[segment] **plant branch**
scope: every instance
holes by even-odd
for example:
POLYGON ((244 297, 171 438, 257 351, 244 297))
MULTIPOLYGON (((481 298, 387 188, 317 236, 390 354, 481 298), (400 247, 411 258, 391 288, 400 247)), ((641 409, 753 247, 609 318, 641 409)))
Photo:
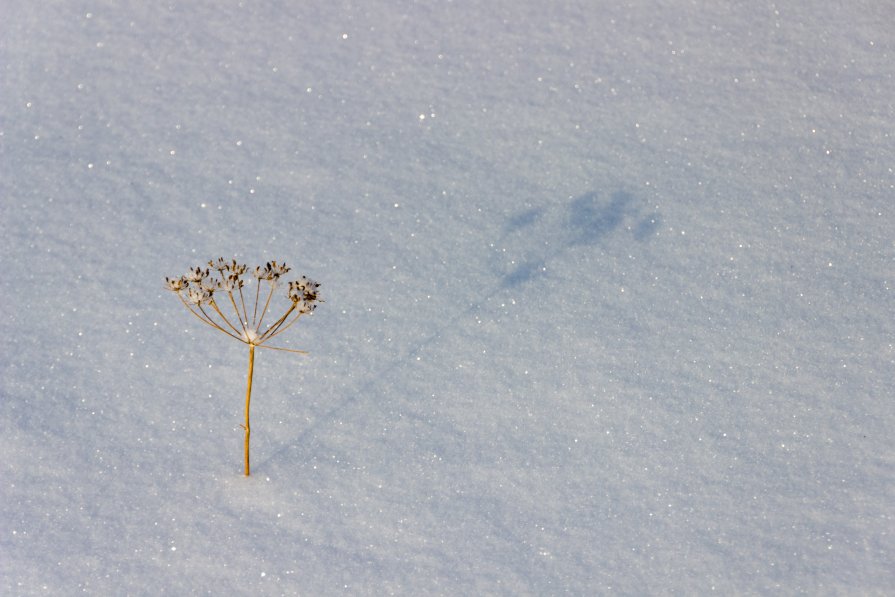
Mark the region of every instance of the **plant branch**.
POLYGON ((282 325, 272 333, 263 337, 265 342, 269 340, 283 332, 290 327, 301 317, 302 313, 299 311, 295 317, 291 321, 284 325, 282 325))
MULTIPOLYGON (((272 297, 274 292, 274 285, 271 281, 269 293, 267 298, 260 318, 257 325, 256 329, 260 327, 269 306, 272 297)), ((260 285, 260 278, 259 280, 259 287, 260 285)))
POLYGON ((256 331, 261 322, 256 323, 257 318, 258 302, 260 294, 260 288, 261 286, 260 279, 256 279, 256 295, 254 304, 254 308, 252 322, 253 327, 255 327, 256 331))
POLYGON ((227 325, 232 329, 235 334, 231 334, 221 327, 217 326, 220 330, 233 336, 241 340, 240 331, 233 326, 233 325, 220 309, 217 304, 213 299, 210 304, 211 304, 217 313, 227 325))
POLYGON ((241 316, 238 308, 232 294, 232 291, 227 293, 231 303, 234 309, 235 313, 240 321, 243 333, 248 338, 246 331, 246 324, 241 316))
POLYGON ((309 354, 309 352, 304 350, 292 349, 282 347, 278 347, 263 345, 256 345, 257 349, 258 348, 283 351, 300 354, 309 354))
POLYGON ((283 316, 282 316, 263 333, 260 338, 259 343, 262 343, 273 336, 276 332, 276 331, 288 317, 296 308, 296 304, 294 302, 286 312, 283 316))
POLYGON ((230 332, 223 328, 210 318, 206 312, 199 305, 199 308, 202 314, 194 310, 186 300, 178 293, 178 296, 190 313, 199 319, 204 323, 212 327, 217 330, 229 335, 240 340, 242 339, 230 333, 230 332))
POLYGON ((248 325, 248 321, 247 312, 246 306, 243 294, 242 286, 240 284, 239 289, 240 301, 242 306, 243 312, 243 320, 245 323, 245 325, 248 325))

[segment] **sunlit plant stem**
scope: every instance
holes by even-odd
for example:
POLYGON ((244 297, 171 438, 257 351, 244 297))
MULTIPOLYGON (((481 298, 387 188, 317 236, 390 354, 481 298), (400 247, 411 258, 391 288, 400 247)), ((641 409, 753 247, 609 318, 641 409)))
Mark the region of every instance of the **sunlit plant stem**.
POLYGON ((245 431, 244 444, 245 476, 250 476, 250 436, 251 432, 250 421, 250 407, 253 371, 255 344, 249 344, 249 361, 247 379, 247 387, 245 409, 245 422, 243 426, 245 431))

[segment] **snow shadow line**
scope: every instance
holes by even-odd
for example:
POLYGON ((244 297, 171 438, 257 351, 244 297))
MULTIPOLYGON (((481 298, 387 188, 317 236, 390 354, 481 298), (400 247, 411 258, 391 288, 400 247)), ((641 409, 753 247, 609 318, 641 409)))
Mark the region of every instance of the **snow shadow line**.
MULTIPOLYGON (((592 191, 574 198, 564 205, 529 209, 509 218, 498 244, 515 244, 529 249, 522 249, 524 258, 508 272, 496 272, 497 282, 488 293, 447 319, 441 319, 442 324, 430 335, 409 348, 404 354, 396 357, 374 376, 362 383, 291 440, 285 443, 257 465, 259 469, 280 458, 286 451, 304 443, 306 439, 362 397, 367 396, 373 388, 406 363, 411 362, 430 346, 442 338, 446 330, 456 330, 459 322, 472 316, 500 292, 524 285, 545 274, 547 264, 577 247, 597 245, 627 222, 632 222, 628 228, 636 242, 646 242, 654 235, 661 222, 659 213, 644 213, 636 204, 632 195, 624 191, 616 191, 605 203, 600 201, 598 193, 592 191), (533 251, 529 247, 532 234, 554 242, 533 251)), ((431 421, 411 411, 401 413, 406 417, 431 425, 431 421)), ((462 434, 458 431, 453 431, 459 438, 462 434)))

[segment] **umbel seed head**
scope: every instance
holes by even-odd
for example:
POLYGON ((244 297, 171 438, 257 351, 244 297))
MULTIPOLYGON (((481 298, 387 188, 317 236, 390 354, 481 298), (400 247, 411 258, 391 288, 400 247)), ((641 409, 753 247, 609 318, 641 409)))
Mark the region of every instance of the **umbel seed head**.
POLYGON ((253 346, 260 346, 289 327, 302 315, 312 314, 320 300, 318 291, 320 283, 303 276, 289 283, 286 295, 290 302, 280 317, 263 327, 265 317, 270 311, 272 298, 281 278, 292 269, 284 263, 270 261, 251 270, 257 286, 254 293, 248 293, 249 299, 254 294, 254 302, 247 302, 244 289, 251 280, 243 278, 249 267, 234 260, 227 262, 222 256, 216 260, 209 260, 207 269, 200 266, 189 269, 183 277, 165 278, 165 287, 176 294, 190 311, 208 325, 240 341, 253 346), (263 297, 262 287, 265 283, 268 289, 263 297))

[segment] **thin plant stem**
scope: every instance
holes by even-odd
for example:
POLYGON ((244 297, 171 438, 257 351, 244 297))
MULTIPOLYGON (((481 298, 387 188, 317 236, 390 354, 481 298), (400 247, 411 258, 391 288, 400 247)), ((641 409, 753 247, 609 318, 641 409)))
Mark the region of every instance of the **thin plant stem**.
POLYGON ((264 332, 261 336, 261 342, 265 341, 271 337, 275 334, 277 329, 289 316, 296 308, 295 303, 293 303, 286 312, 283 316, 282 316, 264 332))
POLYGON ((231 336, 237 339, 242 340, 237 335, 232 334, 220 326, 210 318, 204 310, 199 307, 202 313, 201 315, 192 308, 186 300, 180 297, 181 300, 187 308, 189 312, 202 321, 215 329, 231 336))
POLYGON ((249 360, 247 380, 247 387, 245 407, 245 422, 243 426, 245 431, 244 442, 244 446, 245 476, 250 476, 250 436, 251 432, 250 421, 250 406, 253 372, 254 354, 255 344, 249 343, 249 360))
POLYGON ((235 313, 240 321, 244 336, 248 337, 248 334, 246 332, 246 323, 243 322, 243 319, 239 312, 239 310, 233 297, 232 292, 227 292, 228 296, 234 309, 235 313))
POLYGON ((207 315, 204 316, 195 311, 186 300, 178 293, 178 297, 187 309, 195 316, 201 320, 208 325, 220 330, 220 327, 207 317, 207 315))
MULTIPOLYGON (((267 298, 260 318, 257 325, 256 329, 260 327, 268 308, 274 291, 274 285, 272 281, 270 284, 270 290, 267 298)), ((260 286, 260 279, 259 284, 260 286)))
POLYGON ((308 351, 296 349, 292 349, 281 347, 277 347, 258 344, 257 347, 259 348, 266 349, 283 351, 300 354, 309 354, 308 351))
MULTIPOLYGON (((213 299, 210 304, 212 305, 215 310, 225 323, 232 329, 235 334, 236 338, 242 339, 240 335, 240 331, 233 326, 233 325, 220 309, 217 304, 213 299)), ((218 328, 224 331, 227 331, 222 328, 218 328)))
POLYGON ((278 335, 283 332, 291 326, 301 317, 302 313, 300 311, 293 320, 288 323, 282 325, 276 330, 272 333, 264 337, 264 342, 278 335))
POLYGON ((239 289, 240 301, 242 306, 243 312, 243 317, 244 325, 248 327, 248 322, 247 311, 245 302, 243 294, 242 286, 240 284, 239 289))
POLYGON ((256 323, 257 317, 258 301, 260 294, 260 288, 261 286, 260 279, 256 279, 256 295, 254 304, 254 308, 252 322, 253 327, 257 330, 260 323, 256 323))

